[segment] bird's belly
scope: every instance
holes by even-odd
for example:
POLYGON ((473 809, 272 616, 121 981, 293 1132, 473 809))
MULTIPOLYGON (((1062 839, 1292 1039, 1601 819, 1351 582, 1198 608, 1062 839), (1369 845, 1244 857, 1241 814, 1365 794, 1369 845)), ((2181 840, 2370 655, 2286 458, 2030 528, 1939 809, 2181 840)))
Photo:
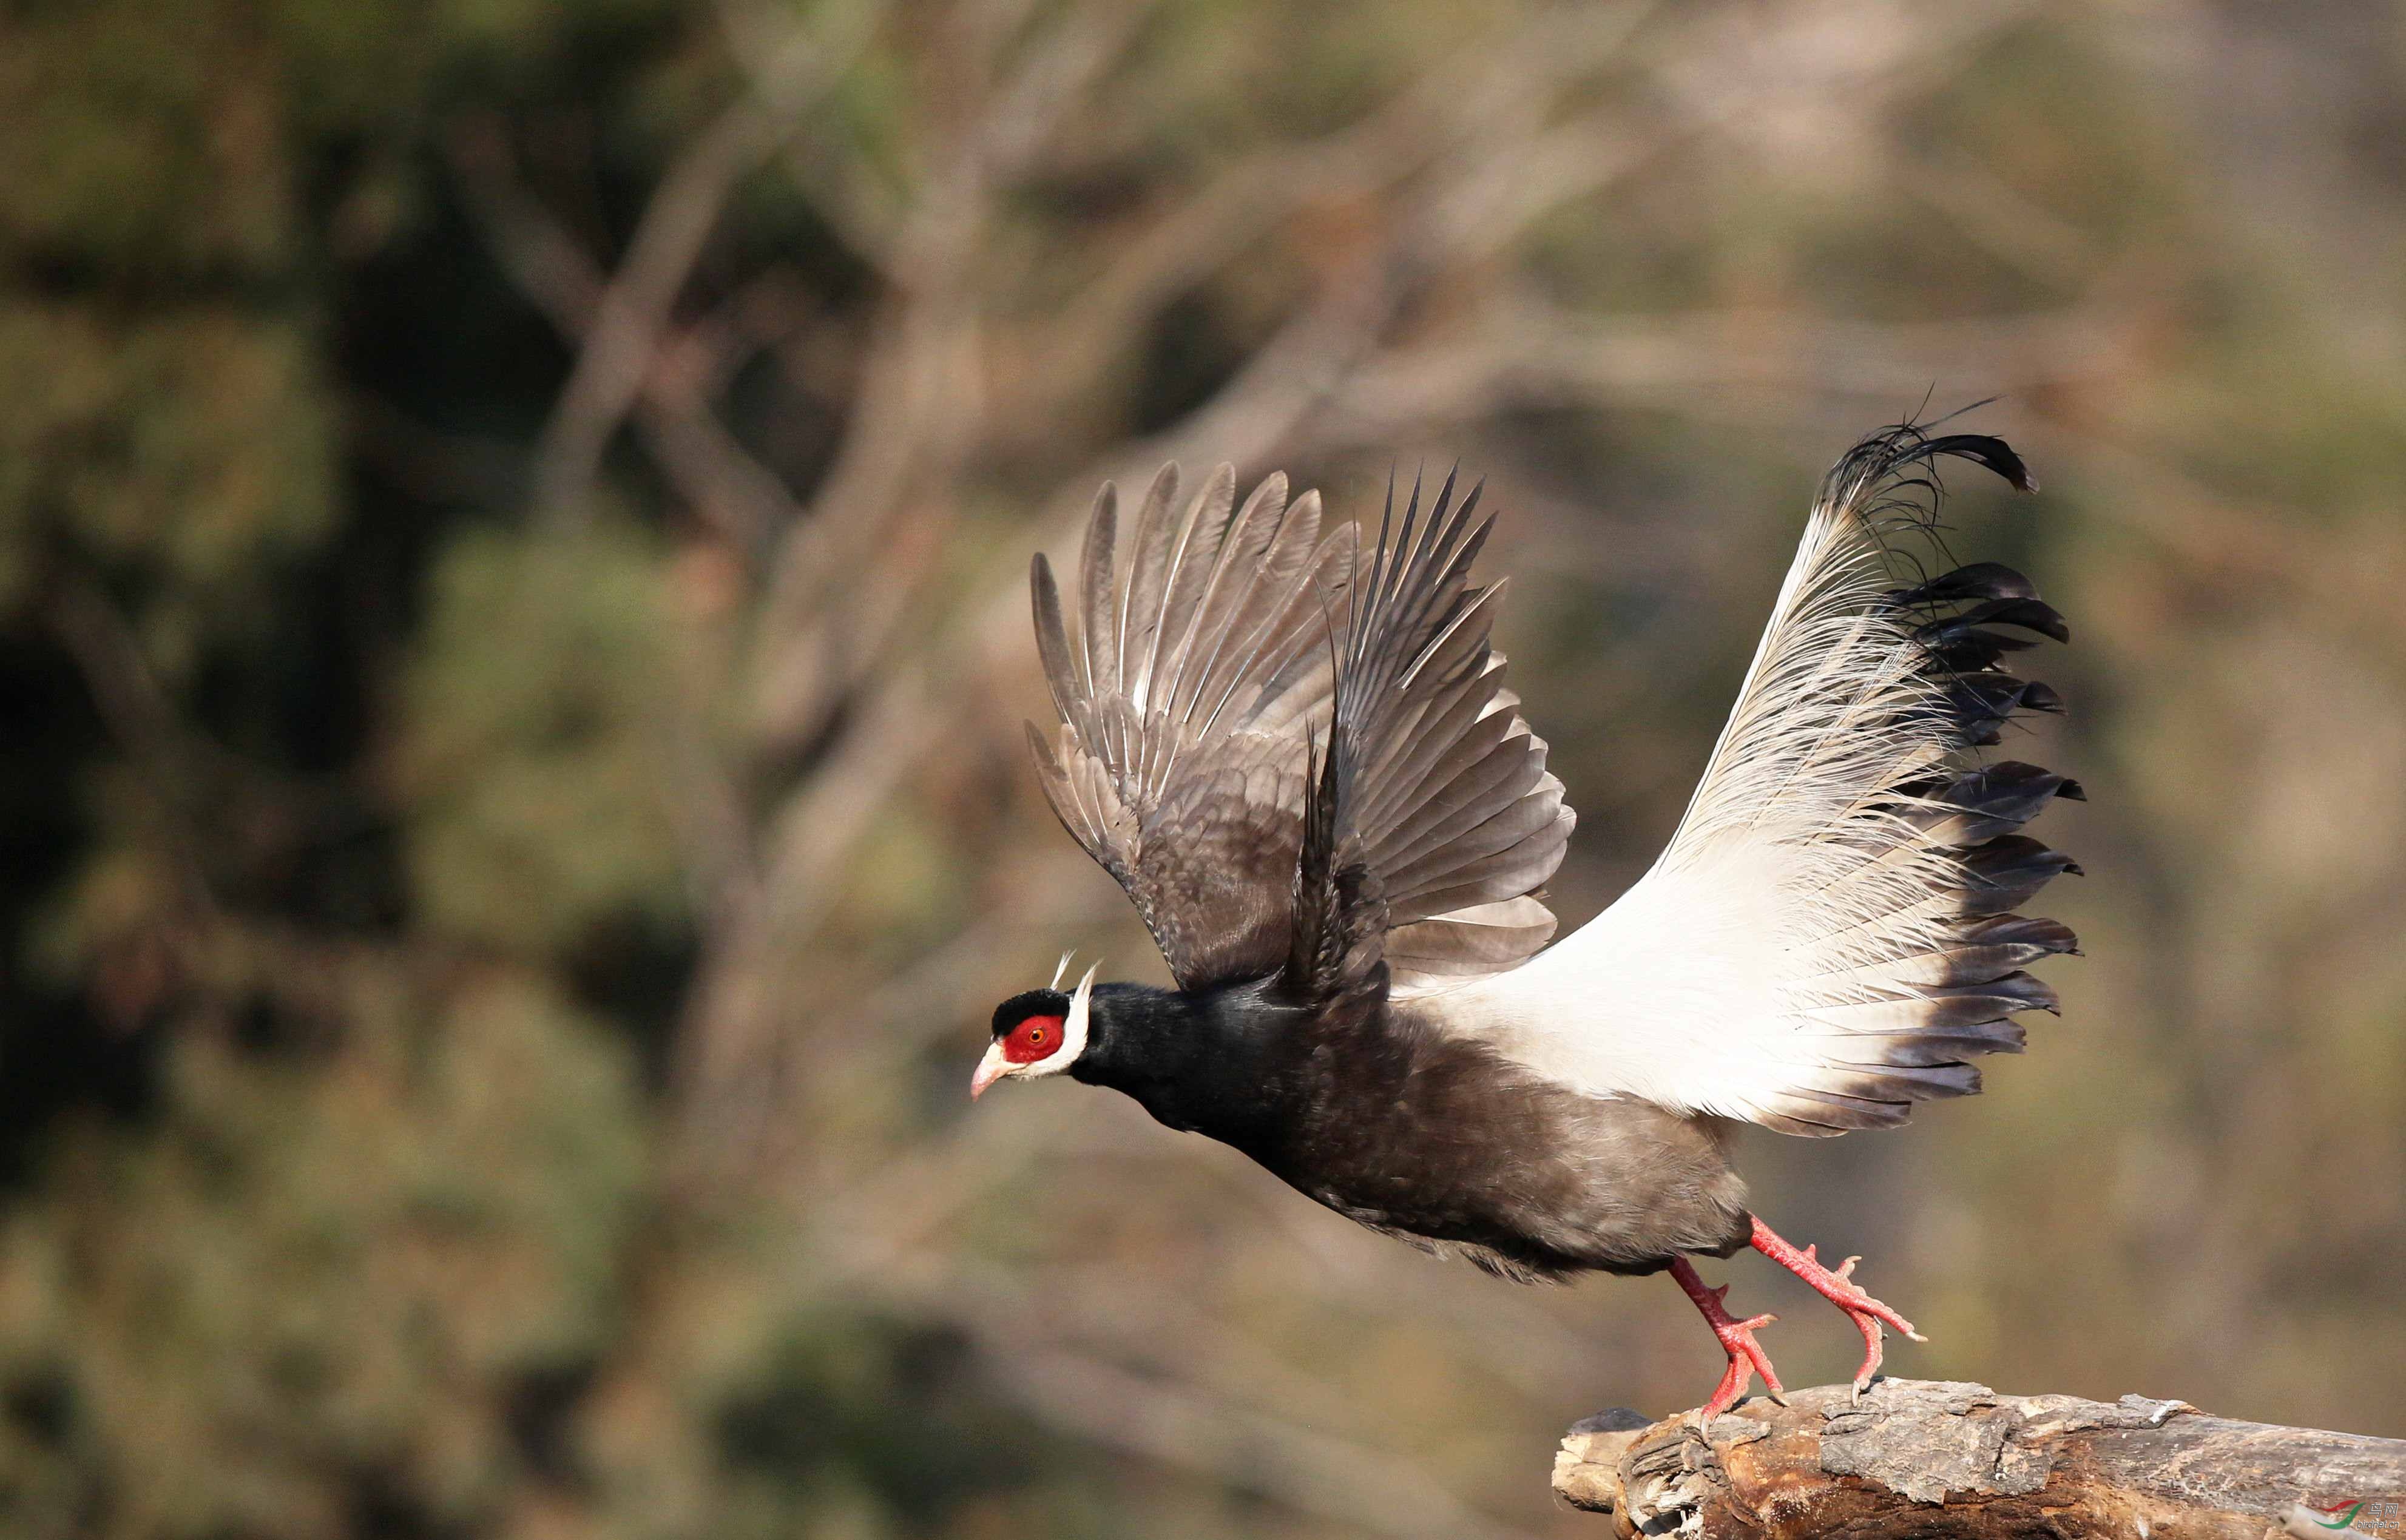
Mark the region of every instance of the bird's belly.
POLYGON ((1681 1252, 1727 1253, 1748 1236, 1744 1186, 1730 1166, 1719 1130, 1637 1101, 1598 1099, 1538 1079, 1475 1044, 1439 1043, 1380 1095, 1347 1095, 1337 1087, 1275 1148, 1249 1151, 1275 1174, 1324 1206, 1373 1228, 1462 1252, 1489 1269, 1518 1277, 1551 1277, 1580 1270, 1654 1271, 1681 1252))

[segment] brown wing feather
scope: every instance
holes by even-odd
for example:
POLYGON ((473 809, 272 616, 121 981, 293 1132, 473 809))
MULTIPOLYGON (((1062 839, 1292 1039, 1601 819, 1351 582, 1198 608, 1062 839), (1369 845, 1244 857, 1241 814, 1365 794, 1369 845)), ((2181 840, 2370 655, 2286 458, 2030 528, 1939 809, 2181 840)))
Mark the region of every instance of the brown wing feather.
POLYGON ((1327 615, 1344 607, 1352 567, 1351 527, 1322 535, 1320 500, 1310 492, 1288 504, 1285 478, 1273 475, 1237 509, 1233 470, 1222 466, 1181 510, 1174 465, 1157 475, 1139 512, 1124 574, 1120 570, 1116 493, 1105 487, 1090 520, 1080 572, 1080 643, 1072 647, 1050 564, 1037 557, 1031 583, 1039 648, 1061 723, 1056 744, 1030 725, 1040 781, 1064 827, 1128 892, 1182 985, 1189 987, 1271 973, 1285 958, 1302 820, 1307 733, 1328 714, 1327 615))
POLYGON ((1451 477, 1422 523, 1417 486, 1398 532, 1389 517, 1363 572, 1351 525, 1325 531, 1316 492, 1288 502, 1285 477, 1269 476, 1238 506, 1232 470, 1222 466, 1182 507, 1175 466, 1156 476, 1124 546, 1112 488, 1097 497, 1079 572, 1080 635, 1073 645, 1050 565, 1038 556, 1031 581, 1039 647, 1061 724, 1056 742, 1030 728, 1041 782, 1065 827, 1127 890, 1182 986, 1289 972, 1312 989, 1365 981, 1383 956, 1391 982, 1408 987, 1513 967, 1545 945, 1555 921, 1534 892, 1559 864, 1573 819, 1489 642, 1500 586, 1473 587, 1468 574, 1489 526, 1475 519, 1477 492, 1456 503, 1451 477))
POLYGON ((1489 637, 1500 585, 1474 588, 1469 573, 1493 521, 1477 519, 1478 487, 1457 502, 1451 474, 1422 523, 1418 484, 1396 530, 1391 502, 1347 628, 1327 754, 1317 763, 1287 970, 1299 988, 1328 996, 1361 987, 1383 960, 1391 987, 1410 988, 1514 967, 1546 944, 1555 922, 1536 893, 1560 863, 1575 818, 1545 764, 1545 747, 1517 713, 1517 698, 1502 687, 1503 660, 1489 637))

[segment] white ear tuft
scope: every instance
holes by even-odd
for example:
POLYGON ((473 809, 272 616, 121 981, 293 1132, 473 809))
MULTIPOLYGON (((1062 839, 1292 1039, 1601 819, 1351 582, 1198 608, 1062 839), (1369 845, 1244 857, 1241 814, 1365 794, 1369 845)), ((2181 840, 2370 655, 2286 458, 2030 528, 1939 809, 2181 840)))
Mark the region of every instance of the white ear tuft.
POLYGON ((1074 949, 1064 951, 1057 962, 1055 970, 1047 987, 1057 990, 1069 966, 1074 955, 1074 949))
POLYGON ((1069 1008, 1063 1024, 1063 1042, 1058 1052, 1042 1062, 1046 1067, 1040 1072, 1051 1073, 1067 1068, 1081 1056, 1085 1046, 1090 1028, 1092 986, 1099 966, 1099 961, 1087 969, 1071 996, 1069 1008))

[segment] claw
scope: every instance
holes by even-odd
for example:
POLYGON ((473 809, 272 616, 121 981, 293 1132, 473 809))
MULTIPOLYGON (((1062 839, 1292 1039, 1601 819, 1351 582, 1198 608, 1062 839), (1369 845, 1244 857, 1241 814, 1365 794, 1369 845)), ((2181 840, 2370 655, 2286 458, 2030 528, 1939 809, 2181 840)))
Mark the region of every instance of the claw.
POLYGON ((1865 1356, 1853 1379, 1853 1395, 1858 1399, 1868 1387, 1882 1361, 1881 1323, 1877 1319, 1863 1313, 1849 1311, 1848 1316, 1862 1335, 1865 1345, 1865 1356))
POLYGON ((1854 1393, 1860 1396, 1878 1371, 1883 1356, 1882 1325, 1894 1327, 1914 1342, 1927 1341, 1897 1310, 1870 1295, 1852 1277, 1861 1256, 1847 1256, 1834 1271, 1820 1265, 1815 1244, 1798 1250, 1754 1219, 1752 1243, 1754 1248, 1790 1270, 1846 1313, 1864 1338, 1865 1355, 1853 1381, 1854 1393))
MULTIPOLYGON (((1852 1382, 1852 1394, 1859 1398, 1875 1378, 1883 1359, 1884 1326, 1892 1327, 1917 1342, 1927 1340, 1897 1310, 1870 1295, 1852 1277, 1861 1256, 1847 1256, 1834 1270, 1821 1264, 1816 1245, 1796 1248, 1769 1230, 1759 1219, 1752 1219, 1752 1247, 1791 1272, 1847 1314, 1862 1337, 1865 1352, 1852 1382)), ((1684 1258, 1673 1263, 1671 1272, 1710 1325, 1728 1360, 1723 1375, 1700 1412, 1706 1421, 1730 1409, 1744 1394, 1753 1376, 1759 1373, 1772 1399, 1785 1405, 1783 1388, 1753 1333, 1777 1318, 1765 1314, 1742 1321, 1733 1318, 1724 1307, 1729 1285, 1707 1289, 1684 1258)))
POLYGON ((1701 1410, 1701 1420, 1707 1422, 1730 1409, 1743 1396, 1751 1377, 1760 1374, 1769 1397, 1776 1403, 1785 1406, 1784 1389, 1769 1358, 1752 1334, 1777 1320, 1775 1314, 1762 1314, 1739 1321, 1722 1314, 1719 1321, 1707 1319, 1728 1359, 1726 1368, 1714 1392, 1701 1410))
POLYGON ((1705 1423, 1729 1410, 1744 1394, 1752 1377, 1759 1373, 1772 1400, 1785 1406, 1784 1389, 1773 1365, 1752 1334, 1778 1320, 1776 1315, 1767 1313, 1742 1320, 1734 1319, 1724 1307, 1729 1284, 1708 1289, 1683 1258, 1672 1264, 1672 1274, 1705 1319, 1728 1359, 1724 1371, 1713 1392, 1699 1411, 1705 1423))

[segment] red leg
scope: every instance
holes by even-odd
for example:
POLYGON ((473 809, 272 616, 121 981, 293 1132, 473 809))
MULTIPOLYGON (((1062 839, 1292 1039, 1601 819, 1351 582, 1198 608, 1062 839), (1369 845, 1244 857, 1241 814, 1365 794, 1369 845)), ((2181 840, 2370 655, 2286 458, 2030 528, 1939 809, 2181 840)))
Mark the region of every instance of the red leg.
POLYGON ((1780 1400, 1783 1389, 1772 1364, 1753 1336, 1754 1330, 1776 1321, 1776 1316, 1765 1314, 1740 1321, 1730 1316, 1722 1304, 1729 1287, 1707 1288, 1685 1257, 1673 1261, 1669 1272, 1704 1316, 1729 1359, 1724 1374, 1702 1412, 1705 1422, 1728 1410, 1743 1395, 1752 1373, 1759 1371, 1775 1401, 1780 1400))
POLYGON ((1749 1216, 1752 1223, 1751 1246, 1792 1273, 1847 1314, 1862 1335, 1867 1352, 1853 1382, 1859 1394, 1868 1384, 1882 1362, 1882 1322, 1894 1327, 1914 1341, 1926 1341, 1897 1310, 1871 1296, 1850 1279, 1859 1257, 1848 1257, 1834 1273, 1819 1264, 1815 1246, 1807 1245, 1801 1251, 1775 1233, 1757 1217, 1749 1216))

